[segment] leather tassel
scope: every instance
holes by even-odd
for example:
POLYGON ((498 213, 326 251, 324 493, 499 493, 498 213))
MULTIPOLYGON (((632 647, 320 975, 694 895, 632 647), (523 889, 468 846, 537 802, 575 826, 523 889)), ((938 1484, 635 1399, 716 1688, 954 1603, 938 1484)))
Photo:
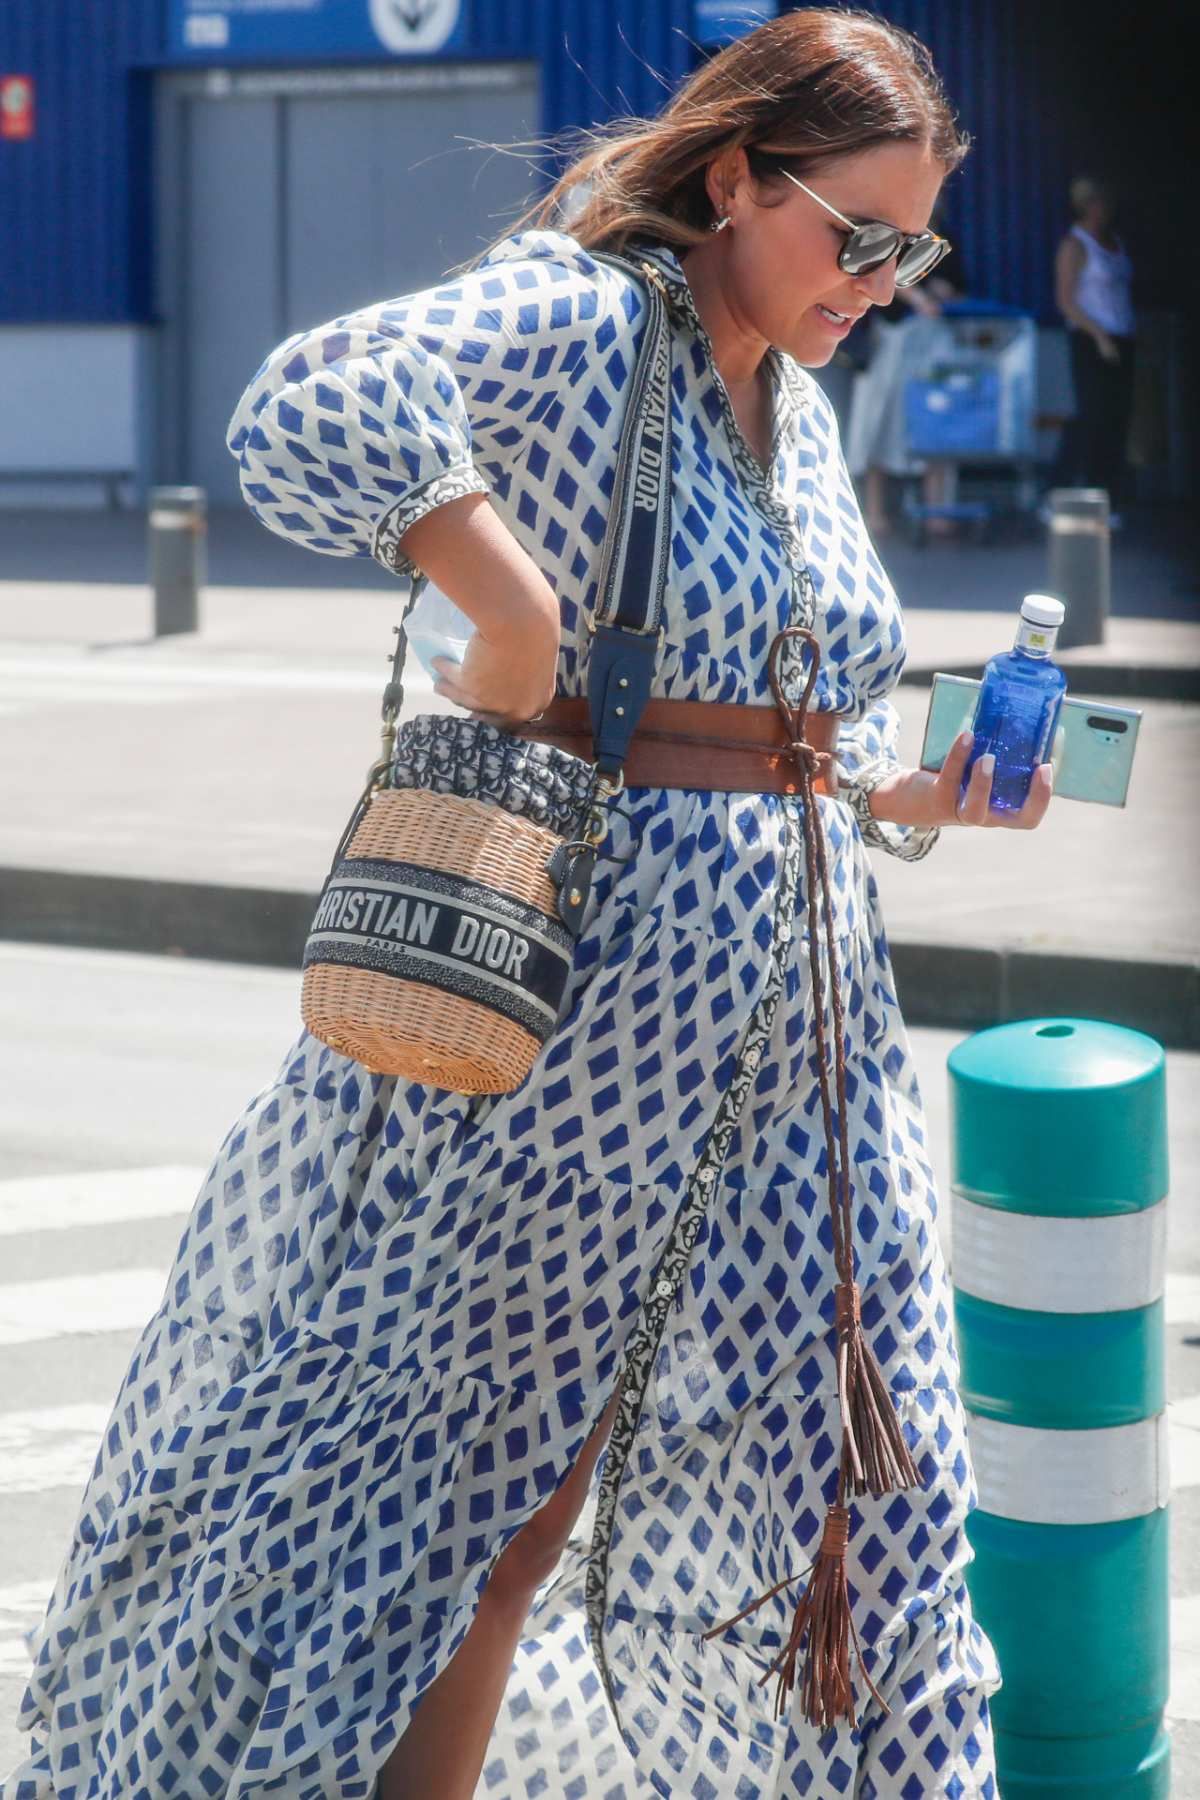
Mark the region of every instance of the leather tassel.
POLYGON ((849 1604, 849 1590, 846 1585, 846 1545, 849 1540, 849 1509, 830 1506, 813 1569, 792 1621, 792 1630, 784 1647, 759 1683, 759 1687, 777 1673, 779 1684, 775 1690, 775 1718, 782 1719, 799 1672, 802 1715, 823 1732, 842 1718, 856 1725, 855 1692, 849 1676, 849 1644, 853 1638, 863 1679, 886 1713, 887 1707, 862 1663, 862 1650, 849 1604))
POLYGON ((819 1552, 806 1590, 796 1608, 787 1644, 760 1681, 760 1686, 776 1673, 775 1718, 783 1718, 792 1690, 799 1684, 803 1716, 818 1729, 827 1729, 843 1717, 854 1727, 857 1723, 848 1651, 852 1636, 864 1682, 886 1714, 889 1710, 864 1669, 861 1648, 851 1613, 846 1574, 846 1554, 850 1524, 849 1509, 835 1505, 828 1509, 819 1552))
MULTIPOLYGON (((852 1636, 864 1682, 886 1715, 891 1711, 866 1672, 850 1606, 846 1572, 846 1556, 850 1527, 850 1509, 837 1504, 828 1508, 819 1552, 811 1567, 811 1576, 794 1614, 787 1642, 759 1680, 760 1687, 777 1674, 774 1718, 783 1718, 799 1669, 803 1716, 822 1730, 844 1717, 857 1726, 849 1663, 849 1643, 852 1636)), ((701 1634, 704 1641, 729 1630, 794 1581, 789 1575, 733 1617, 701 1634)))
POLYGON ((836 1288, 837 1380, 849 1484, 855 1496, 869 1493, 875 1497, 919 1485, 919 1476, 903 1435, 900 1420, 873 1353, 862 1330, 860 1290, 855 1282, 842 1282, 836 1288))

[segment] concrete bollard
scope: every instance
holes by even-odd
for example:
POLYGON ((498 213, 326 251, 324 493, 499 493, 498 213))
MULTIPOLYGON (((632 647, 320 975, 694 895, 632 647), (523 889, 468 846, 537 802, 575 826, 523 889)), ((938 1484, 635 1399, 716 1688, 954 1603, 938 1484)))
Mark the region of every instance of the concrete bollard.
POLYGON ((1109 499, 1106 489, 1053 489, 1048 496, 1049 518, 1048 590, 1066 605, 1066 617, 1057 639, 1059 649, 1104 643, 1111 598, 1109 499))
POLYGON ((992 1703, 1000 1791, 1005 1800, 1165 1800, 1170 1790, 1170 1744, 1162 1722, 1169 1686, 1168 1499, 1163 1300, 1168 1180, 1164 1051, 1144 1034, 1097 1021, 1049 1018, 1024 1020, 977 1033, 951 1052, 952 1274, 963 1396, 979 1494, 966 1531, 976 1556, 966 1575, 977 1617, 995 1645, 1004 1685, 992 1703))
POLYGON ((151 490, 148 517, 148 550, 149 578, 153 593, 155 637, 196 631, 198 627, 198 595, 205 582, 206 494, 200 487, 156 487, 151 490))

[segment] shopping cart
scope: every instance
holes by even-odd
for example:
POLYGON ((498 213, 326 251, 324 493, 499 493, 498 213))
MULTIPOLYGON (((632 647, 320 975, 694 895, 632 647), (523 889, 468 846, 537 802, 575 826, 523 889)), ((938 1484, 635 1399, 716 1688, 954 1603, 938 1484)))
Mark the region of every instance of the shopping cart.
POLYGON ((1033 522, 1037 501, 1034 415, 1037 337, 1035 319, 1022 311, 983 301, 963 300, 946 304, 933 329, 926 332, 922 370, 905 384, 904 411, 907 445, 912 458, 951 470, 947 499, 933 506, 923 499, 919 482, 910 485, 903 507, 915 543, 923 543, 930 518, 945 518, 967 525, 980 541, 1003 512, 1033 522))

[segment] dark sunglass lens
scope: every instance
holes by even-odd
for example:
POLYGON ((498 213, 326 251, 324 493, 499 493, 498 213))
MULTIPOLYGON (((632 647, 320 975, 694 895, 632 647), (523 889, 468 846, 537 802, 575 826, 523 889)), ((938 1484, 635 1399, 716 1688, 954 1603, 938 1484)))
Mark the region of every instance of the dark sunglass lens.
POLYGON ((944 240, 935 238, 910 247, 900 256, 897 267, 896 278, 898 285, 907 286, 913 285, 932 269, 942 258, 948 248, 944 240))
POLYGON ((895 254, 902 241, 902 235, 893 227, 880 223, 869 223, 855 228, 847 238, 838 258, 840 267, 847 273, 857 276, 879 267, 895 254))

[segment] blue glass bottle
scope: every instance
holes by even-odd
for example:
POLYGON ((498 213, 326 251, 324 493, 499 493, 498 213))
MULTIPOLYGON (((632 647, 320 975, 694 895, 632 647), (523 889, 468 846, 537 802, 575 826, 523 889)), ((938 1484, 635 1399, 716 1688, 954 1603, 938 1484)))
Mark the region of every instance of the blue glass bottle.
POLYGON ((965 793, 976 760, 989 753, 995 756, 990 809, 1012 813, 1022 809, 1037 765, 1049 759, 1061 705, 1068 682, 1051 658, 1059 628, 1066 613, 1062 602, 1050 596, 1032 595, 1025 597, 1013 650, 993 657, 986 665, 972 724, 974 741, 965 766, 960 793, 965 793))

